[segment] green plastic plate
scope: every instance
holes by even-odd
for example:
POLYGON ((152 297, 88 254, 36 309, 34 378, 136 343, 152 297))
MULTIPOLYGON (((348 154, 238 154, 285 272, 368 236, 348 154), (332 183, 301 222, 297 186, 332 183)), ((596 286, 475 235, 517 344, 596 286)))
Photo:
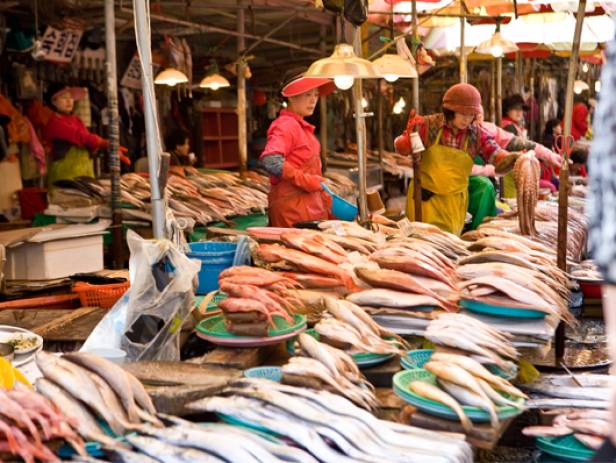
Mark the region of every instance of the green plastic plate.
POLYGON ((472 312, 495 316, 510 318, 519 318, 534 319, 545 318, 546 313, 541 311, 519 308, 512 308, 492 305, 479 302, 461 299, 460 304, 461 306, 472 312))
MULTIPOLYGON (((433 352, 433 349, 419 349, 406 352, 406 356, 400 358, 400 363, 403 369, 409 370, 423 368, 424 364, 428 362, 433 352)), ((513 373, 509 374, 504 371, 496 365, 486 365, 486 369, 495 375, 507 380, 513 380, 517 375, 517 367, 513 373)))
POLYGON ((268 429, 257 424, 254 424, 251 422, 241 420, 229 415, 218 413, 217 414, 221 419, 221 420, 229 424, 246 428, 252 430, 271 435, 276 436, 277 434, 272 432, 268 429))
MULTIPOLYGON (((356 354, 351 354, 351 356, 358 367, 366 367, 378 365, 387 361, 394 357, 394 354, 385 354, 363 353, 358 353, 356 354)), ((287 350, 291 355, 295 355, 295 343, 297 339, 293 338, 287 342, 287 350)), ((313 328, 305 331, 305 333, 310 335, 320 341, 320 334, 313 328)), ((388 340, 393 338, 384 338, 388 340)))
POLYGON ((570 435, 555 437, 540 437, 536 438, 536 446, 544 452, 559 458, 565 461, 577 462, 590 460, 594 456, 595 451, 585 446, 572 435, 570 435))
MULTIPOLYGON (((430 372, 424 369, 416 369, 412 370, 407 370, 396 373, 393 378, 394 392, 400 397, 407 402, 421 410, 429 414, 447 419, 458 421, 458 417, 450 407, 420 396, 410 390, 409 384, 414 381, 424 381, 436 385, 436 377, 430 372)), ((464 413, 474 422, 481 423, 490 421, 490 417, 488 413, 478 407, 468 406, 463 406, 464 413)), ((511 406, 497 406, 497 414, 499 419, 504 420, 519 415, 523 411, 511 406)), ((515 398, 503 393, 502 395, 507 398, 513 400, 517 400, 522 404, 524 400, 515 398)))
MULTIPOLYGON (((244 336, 237 336, 229 332, 226 327, 224 317, 222 314, 202 320, 197 326, 196 330, 206 335, 211 336, 227 338, 241 338, 244 336)), ((304 315, 294 314, 292 323, 287 322, 283 317, 276 315, 272 317, 274 321, 275 327, 269 329, 268 335, 269 337, 286 335, 302 328, 306 323, 306 318, 304 315)))

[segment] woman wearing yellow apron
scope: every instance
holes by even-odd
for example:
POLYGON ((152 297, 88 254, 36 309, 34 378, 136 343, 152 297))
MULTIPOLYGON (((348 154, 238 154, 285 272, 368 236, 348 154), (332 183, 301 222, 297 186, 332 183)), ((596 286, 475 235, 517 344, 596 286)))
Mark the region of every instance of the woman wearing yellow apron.
MULTIPOLYGON (((474 156, 480 156, 486 164, 491 164, 494 157, 502 151, 492 138, 473 123, 477 115, 482 112, 481 97, 478 90, 473 85, 461 83, 455 85, 448 89, 443 98, 442 113, 426 116, 417 116, 411 115, 405 133, 418 132, 426 149, 421 155, 422 217, 423 221, 437 226, 443 230, 459 235, 464 227, 469 198, 468 191, 469 181, 473 168, 474 156)), ((414 221, 413 187, 408 192, 406 213, 409 219, 414 221)))
MULTIPOLYGON (((73 114, 74 103, 85 96, 85 91, 81 88, 61 86, 57 86, 49 91, 49 98, 55 112, 51 114, 47 123, 43 130, 43 136, 47 144, 51 146, 51 163, 48 170, 48 184, 50 188, 59 180, 70 180, 80 177, 94 177, 93 163, 90 154, 108 148, 110 142, 89 131, 79 117, 73 114)), ((131 164, 124 155, 127 151, 125 147, 120 147, 121 158, 123 162, 131 164)))

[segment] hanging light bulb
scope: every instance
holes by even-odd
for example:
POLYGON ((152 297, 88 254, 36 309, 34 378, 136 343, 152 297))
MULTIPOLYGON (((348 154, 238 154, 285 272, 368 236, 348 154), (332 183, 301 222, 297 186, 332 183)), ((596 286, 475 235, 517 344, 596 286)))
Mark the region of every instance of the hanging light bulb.
POLYGON ((172 87, 178 84, 188 83, 188 79, 186 75, 180 71, 171 67, 164 70, 157 75, 154 81, 155 84, 160 85, 166 85, 172 87))
POLYGON ((393 108, 393 113, 396 114, 401 114, 403 110, 403 107, 397 103, 396 103, 393 108))
POLYGON ((400 97, 396 104, 400 106, 401 108, 405 108, 406 106, 406 102, 404 98, 402 97, 400 97))
POLYGON ((503 56, 503 48, 502 46, 498 44, 494 44, 491 48, 490 51, 493 57, 499 57, 503 56))
POLYGON ((374 66, 382 77, 389 82, 393 82, 400 78, 417 78, 418 74, 414 65, 408 60, 403 58, 397 54, 385 54, 373 61, 374 66))
POLYGON ((368 102, 364 96, 361 101, 362 107, 362 108, 366 109, 368 106, 368 102))
POLYGON ((585 74, 586 73, 589 71, 589 65, 586 63, 585 62, 582 66, 582 70, 585 74))
POLYGON ((504 38, 503 37, 500 31, 500 22, 497 22, 494 35, 488 40, 481 43, 476 47, 475 51, 480 54, 489 54, 496 58, 502 57, 504 54, 514 52, 519 50, 519 47, 514 43, 504 38))
POLYGON ((590 89, 590 86, 585 82, 581 80, 576 80, 574 83, 574 93, 577 94, 581 94, 582 92, 590 89))
POLYGON ((600 80, 596 80, 594 84, 594 88, 596 93, 599 93, 601 89, 601 82, 600 80))
POLYGON ((282 103, 282 107, 284 108, 288 108, 286 107, 288 106, 286 101, 283 101, 282 103))
POLYGON ((399 76, 396 74, 384 74, 383 77, 386 81, 390 82, 394 82, 398 80, 399 76))
POLYGON ((351 88, 354 82, 354 77, 347 75, 342 75, 334 77, 334 82, 337 88, 344 90, 351 88))

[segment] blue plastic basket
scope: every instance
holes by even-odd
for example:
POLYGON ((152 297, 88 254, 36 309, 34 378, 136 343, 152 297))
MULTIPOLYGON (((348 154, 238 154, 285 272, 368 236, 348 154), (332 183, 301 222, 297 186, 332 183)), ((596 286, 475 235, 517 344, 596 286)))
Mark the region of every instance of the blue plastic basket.
POLYGON ((189 244, 190 251, 186 253, 188 257, 194 259, 201 261, 201 268, 198 275, 199 284, 195 294, 206 294, 219 288, 218 278, 220 273, 233 265, 238 245, 236 243, 220 242, 195 242, 189 244))
POLYGON ((357 206, 356 206, 337 195, 333 193, 329 187, 325 183, 321 183, 323 188, 332 198, 332 212, 335 217, 341 220, 348 221, 354 221, 358 214, 358 210, 357 206))

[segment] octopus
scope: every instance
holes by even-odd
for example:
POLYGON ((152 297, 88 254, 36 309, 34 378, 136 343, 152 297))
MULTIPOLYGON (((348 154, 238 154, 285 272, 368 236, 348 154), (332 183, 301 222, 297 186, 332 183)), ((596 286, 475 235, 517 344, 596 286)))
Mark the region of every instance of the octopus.
POLYGON ((535 156, 534 152, 529 151, 518 158, 513 168, 513 175, 517 191, 517 203, 519 227, 521 234, 535 237, 537 233, 535 226, 535 211, 538 199, 538 192, 540 176, 540 166, 539 162, 535 156))

